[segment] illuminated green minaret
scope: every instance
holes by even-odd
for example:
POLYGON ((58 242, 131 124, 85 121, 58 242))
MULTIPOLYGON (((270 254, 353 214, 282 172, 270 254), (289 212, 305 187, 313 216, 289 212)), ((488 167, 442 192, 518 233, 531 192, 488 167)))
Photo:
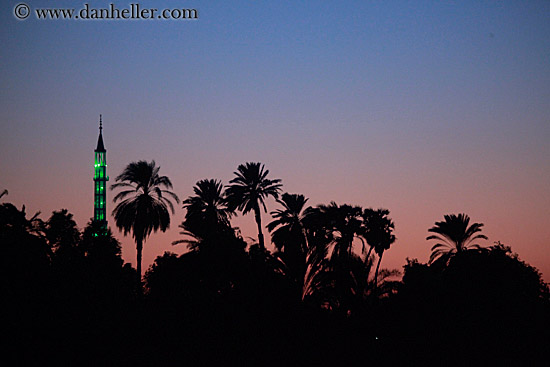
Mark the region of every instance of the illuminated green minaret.
POLYGON ((109 179, 107 175, 106 152, 103 141, 102 134, 102 117, 100 114, 99 136, 97 146, 95 150, 94 179, 94 221, 101 224, 102 231, 106 232, 107 228, 106 201, 106 196, 107 182, 109 179))

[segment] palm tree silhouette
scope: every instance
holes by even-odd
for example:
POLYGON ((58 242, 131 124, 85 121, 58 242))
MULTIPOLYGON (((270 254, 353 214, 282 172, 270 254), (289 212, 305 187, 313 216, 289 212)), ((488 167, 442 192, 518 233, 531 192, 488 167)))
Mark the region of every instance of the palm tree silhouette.
POLYGON ((183 230, 180 234, 192 237, 193 239, 176 240, 171 244, 187 243, 191 250, 196 250, 201 244, 214 242, 209 240, 219 239, 219 235, 230 230, 232 231, 229 220, 234 213, 227 206, 221 181, 213 179, 204 179, 197 182, 193 189, 195 195, 189 197, 183 201, 183 208, 187 210, 184 220, 180 226, 183 230))
POLYGON ((204 179, 197 182, 193 189, 195 194, 194 196, 191 196, 182 202, 184 207, 187 211, 186 218, 197 217, 207 222, 229 224, 229 220, 233 214, 227 207, 223 193, 223 185, 220 180, 210 179, 204 179))
MULTIPOLYGON (((307 199, 303 195, 293 194, 284 194, 281 200, 276 200, 283 206, 283 210, 278 210, 270 212, 275 220, 268 224, 268 228, 272 233, 272 240, 277 250, 283 252, 281 257, 287 266, 295 260, 293 272, 298 284, 301 288, 301 300, 312 299, 318 299, 317 295, 322 292, 327 281, 328 258, 328 250, 334 239, 333 232, 328 230, 328 216, 317 207, 308 207, 304 209, 307 199)), ((318 300, 314 302, 320 303, 318 300)))
POLYGON ((308 252, 307 234, 303 222, 307 210, 305 206, 308 200, 304 195, 284 193, 277 201, 283 208, 270 212, 274 220, 267 225, 267 229, 271 232, 272 241, 278 253, 277 255, 283 260, 289 271, 301 290, 303 286, 306 267, 306 256, 308 252))
POLYGON ((289 252, 306 252, 306 238, 303 224, 305 205, 308 200, 304 195, 284 193, 280 199, 276 200, 283 208, 270 212, 274 220, 267 225, 267 229, 271 232, 272 237, 272 241, 278 251, 289 252))
POLYGON ((354 282, 351 268, 356 256, 353 252, 354 239, 364 241, 362 237, 364 232, 361 215, 363 211, 361 207, 346 204, 340 205, 332 201, 329 205, 320 205, 314 208, 307 209, 303 220, 307 235, 309 249, 307 259, 307 266, 302 295, 302 299, 308 298, 319 305, 346 313, 353 296, 353 287, 349 285, 354 282))
POLYGON ((331 259, 343 259, 351 256, 353 248, 353 242, 355 238, 363 241, 363 237, 364 229, 361 216, 362 212, 362 208, 358 206, 354 206, 346 204, 340 205, 332 202, 328 205, 319 205, 318 208, 322 217, 324 217, 324 225, 329 237, 332 238, 333 246, 332 248, 331 259))
POLYGON ((226 196, 229 210, 233 211, 239 209, 245 216, 249 211, 254 211, 255 219, 258 229, 258 239, 260 248, 265 249, 263 233, 262 234, 260 204, 263 206, 264 212, 268 212, 264 201, 267 197, 271 196, 277 199, 282 186, 280 179, 266 179, 270 170, 264 170, 264 165, 258 162, 248 162, 238 166, 237 171, 233 173, 237 176, 232 179, 226 189, 226 196))
POLYGON ((469 226, 470 219, 468 215, 462 213, 457 215, 453 214, 449 215, 444 215, 444 221, 436 222, 434 226, 427 231, 437 234, 428 236, 425 240, 430 240, 434 239, 442 242, 437 242, 431 249, 432 253, 430 257, 429 264, 440 261, 447 265, 449 260, 454 254, 471 249, 480 249, 479 245, 472 242, 478 239, 487 239, 487 236, 475 233, 481 232, 481 227, 483 227, 483 223, 474 223, 469 226))
POLYGON ((351 280, 350 287, 352 287, 352 293, 357 298, 352 302, 352 306, 365 306, 364 302, 371 298, 376 300, 380 297, 388 296, 396 291, 400 282, 388 280, 390 278, 399 276, 400 272, 396 269, 391 270, 387 269, 381 269, 377 275, 373 279, 371 275, 374 264, 374 257, 370 257, 365 253, 360 256, 353 254, 350 266, 352 275, 351 280))
POLYGON ((163 233, 170 226, 170 215, 168 208, 174 213, 174 208, 170 198, 179 203, 178 196, 167 189, 172 189, 172 183, 168 177, 159 175, 160 166, 156 166, 155 162, 140 161, 130 163, 116 179, 117 183, 111 185, 111 189, 122 188, 126 190, 120 192, 114 197, 113 202, 120 201, 113 211, 116 225, 119 230, 123 230, 126 236, 130 231, 136 243, 137 255, 137 272, 141 281, 141 267, 143 243, 151 233, 160 229, 163 233))
POLYGON ((378 280, 379 268, 384 251, 389 249, 391 245, 395 242, 396 238, 393 234, 394 224, 392 220, 388 218, 389 210, 385 209, 379 209, 375 210, 371 208, 367 208, 362 212, 363 224, 365 227, 365 231, 363 235, 370 247, 367 257, 368 259, 373 248, 378 256, 378 260, 375 273, 374 284, 378 284, 378 280))

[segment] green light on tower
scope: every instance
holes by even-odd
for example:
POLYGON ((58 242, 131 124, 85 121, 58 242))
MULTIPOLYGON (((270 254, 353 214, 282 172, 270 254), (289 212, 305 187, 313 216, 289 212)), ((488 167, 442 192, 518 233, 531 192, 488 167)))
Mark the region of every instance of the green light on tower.
POLYGON ((107 166, 106 161, 106 152, 103 141, 102 134, 102 117, 100 114, 100 121, 98 142, 95 150, 94 177, 94 221, 101 223, 102 232, 106 233, 107 229, 106 212, 106 191, 104 189, 109 178, 106 173, 107 166))

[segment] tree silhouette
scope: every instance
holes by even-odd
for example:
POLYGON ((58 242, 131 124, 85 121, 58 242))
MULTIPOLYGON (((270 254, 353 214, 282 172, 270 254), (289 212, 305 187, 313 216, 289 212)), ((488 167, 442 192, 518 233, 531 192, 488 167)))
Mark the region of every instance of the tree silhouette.
POLYGON ((310 211, 307 216, 320 216, 317 224, 322 226, 326 232, 325 236, 331 240, 331 244, 332 250, 330 256, 332 260, 339 261, 336 259, 345 259, 350 256, 353 250, 353 243, 354 239, 363 240, 364 229, 361 216, 362 212, 362 208, 358 206, 354 206, 346 204, 340 205, 332 201, 329 205, 319 205, 316 211, 310 211))
POLYGON ((322 294, 322 289, 327 283, 327 272, 330 267, 328 261, 329 253, 329 249, 334 239, 334 235, 332 231, 328 229, 329 221, 326 214, 318 207, 308 207, 304 212, 304 216, 302 221, 306 234, 307 244, 306 267, 302 292, 302 301, 310 299, 316 304, 321 304, 319 294, 322 294))
POLYGON ((298 284, 301 290, 303 286, 306 261, 306 257, 308 250, 306 230, 303 223, 306 210, 305 205, 308 200, 304 195, 284 193, 277 201, 283 208, 270 212, 274 220, 267 225, 267 228, 271 233, 273 243, 283 261, 289 269, 291 275, 298 284))
POLYGON ((163 302, 170 299, 177 300, 189 306, 193 305, 199 308, 218 302, 234 293, 241 285, 241 278, 246 271, 247 264, 246 243, 242 238, 237 228, 231 228, 230 219, 233 213, 228 207, 222 190, 223 186, 220 181, 212 179, 198 181, 194 188, 194 195, 183 201, 183 206, 187 211, 184 219, 180 226, 182 235, 186 238, 172 242, 173 245, 185 243, 191 251, 178 257, 168 254, 157 258, 146 274, 147 290, 155 300, 163 302))
POLYGON ((349 286, 354 297, 349 305, 350 311, 359 311, 366 308, 368 299, 377 300, 382 297, 386 297, 397 292, 399 281, 395 280, 390 280, 390 278, 399 276, 400 272, 395 269, 378 269, 380 261, 377 262, 377 269, 379 272, 372 276, 375 258, 364 253, 360 256, 353 254, 350 263, 350 271, 352 275, 349 286))
POLYGON ((219 224, 228 225, 231 217, 232 213, 227 207, 223 193, 223 186, 221 181, 212 179, 206 179, 198 181, 193 189, 196 194, 183 201, 183 207, 187 210, 186 219, 199 222, 200 221, 204 222, 208 225, 215 226, 219 224))
POLYGON ((289 247, 293 246, 297 247, 296 251, 302 252, 305 251, 305 244, 306 240, 302 221, 304 217, 305 204, 308 200, 304 195, 284 193, 277 202, 284 207, 271 212, 271 216, 275 219, 267 225, 268 230, 272 233, 272 241, 278 251, 293 251, 289 247))
POLYGON ((124 189, 115 196, 112 202, 120 201, 113 211, 116 225, 126 235, 131 231, 136 243, 137 255, 137 269, 138 275, 141 279, 141 268, 143 243, 152 232, 157 230, 166 231, 170 224, 170 217, 169 208, 174 214, 174 208, 170 198, 179 203, 178 196, 167 189, 172 189, 172 183, 168 177, 159 175, 159 168, 154 162, 139 161, 130 163, 116 179, 117 183, 111 185, 111 190, 118 188, 124 189))
POLYGON ((355 255, 353 251, 354 239, 363 240, 364 228, 362 224, 362 208, 346 204, 340 205, 332 202, 328 205, 321 205, 307 210, 303 221, 308 235, 309 250, 307 260, 308 265, 304 283, 303 298, 307 297, 319 305, 345 313, 349 310, 353 297, 353 276, 351 268, 355 255))
MULTIPOLYGON (((537 269, 524 262, 506 246, 499 243, 494 246, 455 252, 448 262, 429 265, 407 259, 402 283, 395 306, 395 315, 406 340, 422 340, 422 344, 445 359, 452 358, 449 362, 458 365, 469 365, 472 356, 483 357, 484 361, 476 358, 476 363, 481 361, 488 365, 523 364, 537 365, 548 358, 537 354, 550 336, 550 302, 548 286, 537 269), (467 349, 468 354, 454 353, 458 344, 467 349)), ((414 346, 420 351, 424 348, 421 344, 414 346)))
POLYGON ((395 234, 393 236, 394 224, 390 218, 388 218, 389 210, 385 209, 379 209, 375 210, 367 207, 362 214, 363 220, 363 224, 365 227, 365 231, 363 235, 370 247, 367 257, 368 259, 373 248, 378 256, 378 260, 375 273, 375 284, 378 284, 378 274, 380 265, 384 251, 388 250, 393 242, 395 242, 395 234))
POLYGON ((210 244, 219 240, 225 232, 230 232, 234 233, 229 221, 233 213, 228 209, 223 192, 223 186, 220 180, 209 179, 205 179, 197 182, 193 189, 195 194, 183 201, 183 208, 187 210, 184 221, 179 227, 183 230, 180 234, 193 238, 175 241, 171 244, 187 243, 191 250, 197 250, 199 245, 210 244))
POLYGON ((92 302, 98 304, 98 307, 105 306, 121 309, 126 307, 134 300, 136 296, 141 294, 140 284, 136 281, 138 277, 135 269, 129 264, 124 264, 122 257, 120 242, 113 236, 110 228, 105 229, 103 223, 94 220, 90 220, 84 229, 81 237, 80 250, 85 256, 85 273, 83 278, 87 284, 89 294, 93 297, 92 302))
POLYGON ((264 239, 262 231, 260 204, 263 206, 264 212, 268 212, 264 201, 267 197, 271 196, 277 199, 282 186, 279 179, 268 179, 267 176, 270 170, 264 170, 264 165, 260 163, 248 162, 238 166, 237 171, 233 173, 237 176, 232 179, 226 189, 226 195, 229 210, 233 211, 239 209, 245 216, 249 211, 254 211, 258 232, 258 240, 261 248, 265 248, 264 239))
POLYGON ((453 255, 470 249, 480 249, 479 245, 472 242, 478 239, 488 239, 485 235, 479 234, 475 234, 481 232, 482 223, 475 223, 469 225, 470 219, 468 215, 462 213, 458 215, 453 214, 444 216, 445 221, 436 222, 434 227, 430 228, 428 231, 436 234, 426 237, 427 241, 434 239, 438 241, 431 249, 432 253, 428 264, 432 264, 437 261, 446 264, 453 255))
POLYGON ((29 364, 27 355, 35 352, 40 346, 34 347, 32 352, 23 354, 18 351, 24 350, 26 345, 40 345, 39 339, 32 336, 40 334, 40 327, 47 323, 51 316, 48 312, 52 300, 51 273, 50 268, 52 255, 43 232, 43 224, 36 215, 28 219, 25 212, 25 206, 20 210, 10 203, 1 203, 0 208, 0 304, 2 310, 0 317, 3 337, 2 344, 2 356, 3 364, 14 365, 19 363, 29 364))
POLYGON ((44 235, 44 223, 38 218, 39 212, 27 220, 24 205, 20 211, 11 203, 0 204, 0 289, 4 300, 9 300, 11 295, 28 295, 32 293, 31 288, 35 287, 44 280, 44 275, 49 269, 52 254, 44 235))
POLYGON ((102 231, 102 223, 97 221, 91 220, 84 229, 80 245, 81 250, 88 259, 90 263, 98 264, 98 268, 100 267, 117 269, 122 267, 123 263, 121 255, 121 245, 119 241, 113 237, 110 227, 106 231, 102 231))
POLYGON ((81 237, 80 231, 78 230, 77 225, 73 218, 73 214, 69 213, 67 209, 62 209, 58 211, 54 211, 45 224, 45 235, 51 249, 54 251, 56 260, 59 259, 66 262, 72 262, 77 256, 83 256, 79 248, 79 244, 81 237))

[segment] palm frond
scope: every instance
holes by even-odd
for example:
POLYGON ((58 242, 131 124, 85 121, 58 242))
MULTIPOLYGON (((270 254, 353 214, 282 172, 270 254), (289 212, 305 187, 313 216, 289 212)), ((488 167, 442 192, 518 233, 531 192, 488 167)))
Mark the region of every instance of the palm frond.
POLYGON ((487 239, 487 236, 480 234, 475 234, 480 232, 483 225, 482 223, 472 223, 470 226, 470 217, 462 213, 457 215, 453 214, 448 215, 444 215, 444 221, 436 222, 434 226, 427 231, 435 234, 427 237, 426 240, 432 240, 443 241, 437 244, 432 247, 432 253, 430 257, 429 264, 436 262, 445 262, 446 265, 453 254, 460 252, 469 250, 471 248, 480 248, 479 244, 472 244, 473 241, 480 239, 487 239))

